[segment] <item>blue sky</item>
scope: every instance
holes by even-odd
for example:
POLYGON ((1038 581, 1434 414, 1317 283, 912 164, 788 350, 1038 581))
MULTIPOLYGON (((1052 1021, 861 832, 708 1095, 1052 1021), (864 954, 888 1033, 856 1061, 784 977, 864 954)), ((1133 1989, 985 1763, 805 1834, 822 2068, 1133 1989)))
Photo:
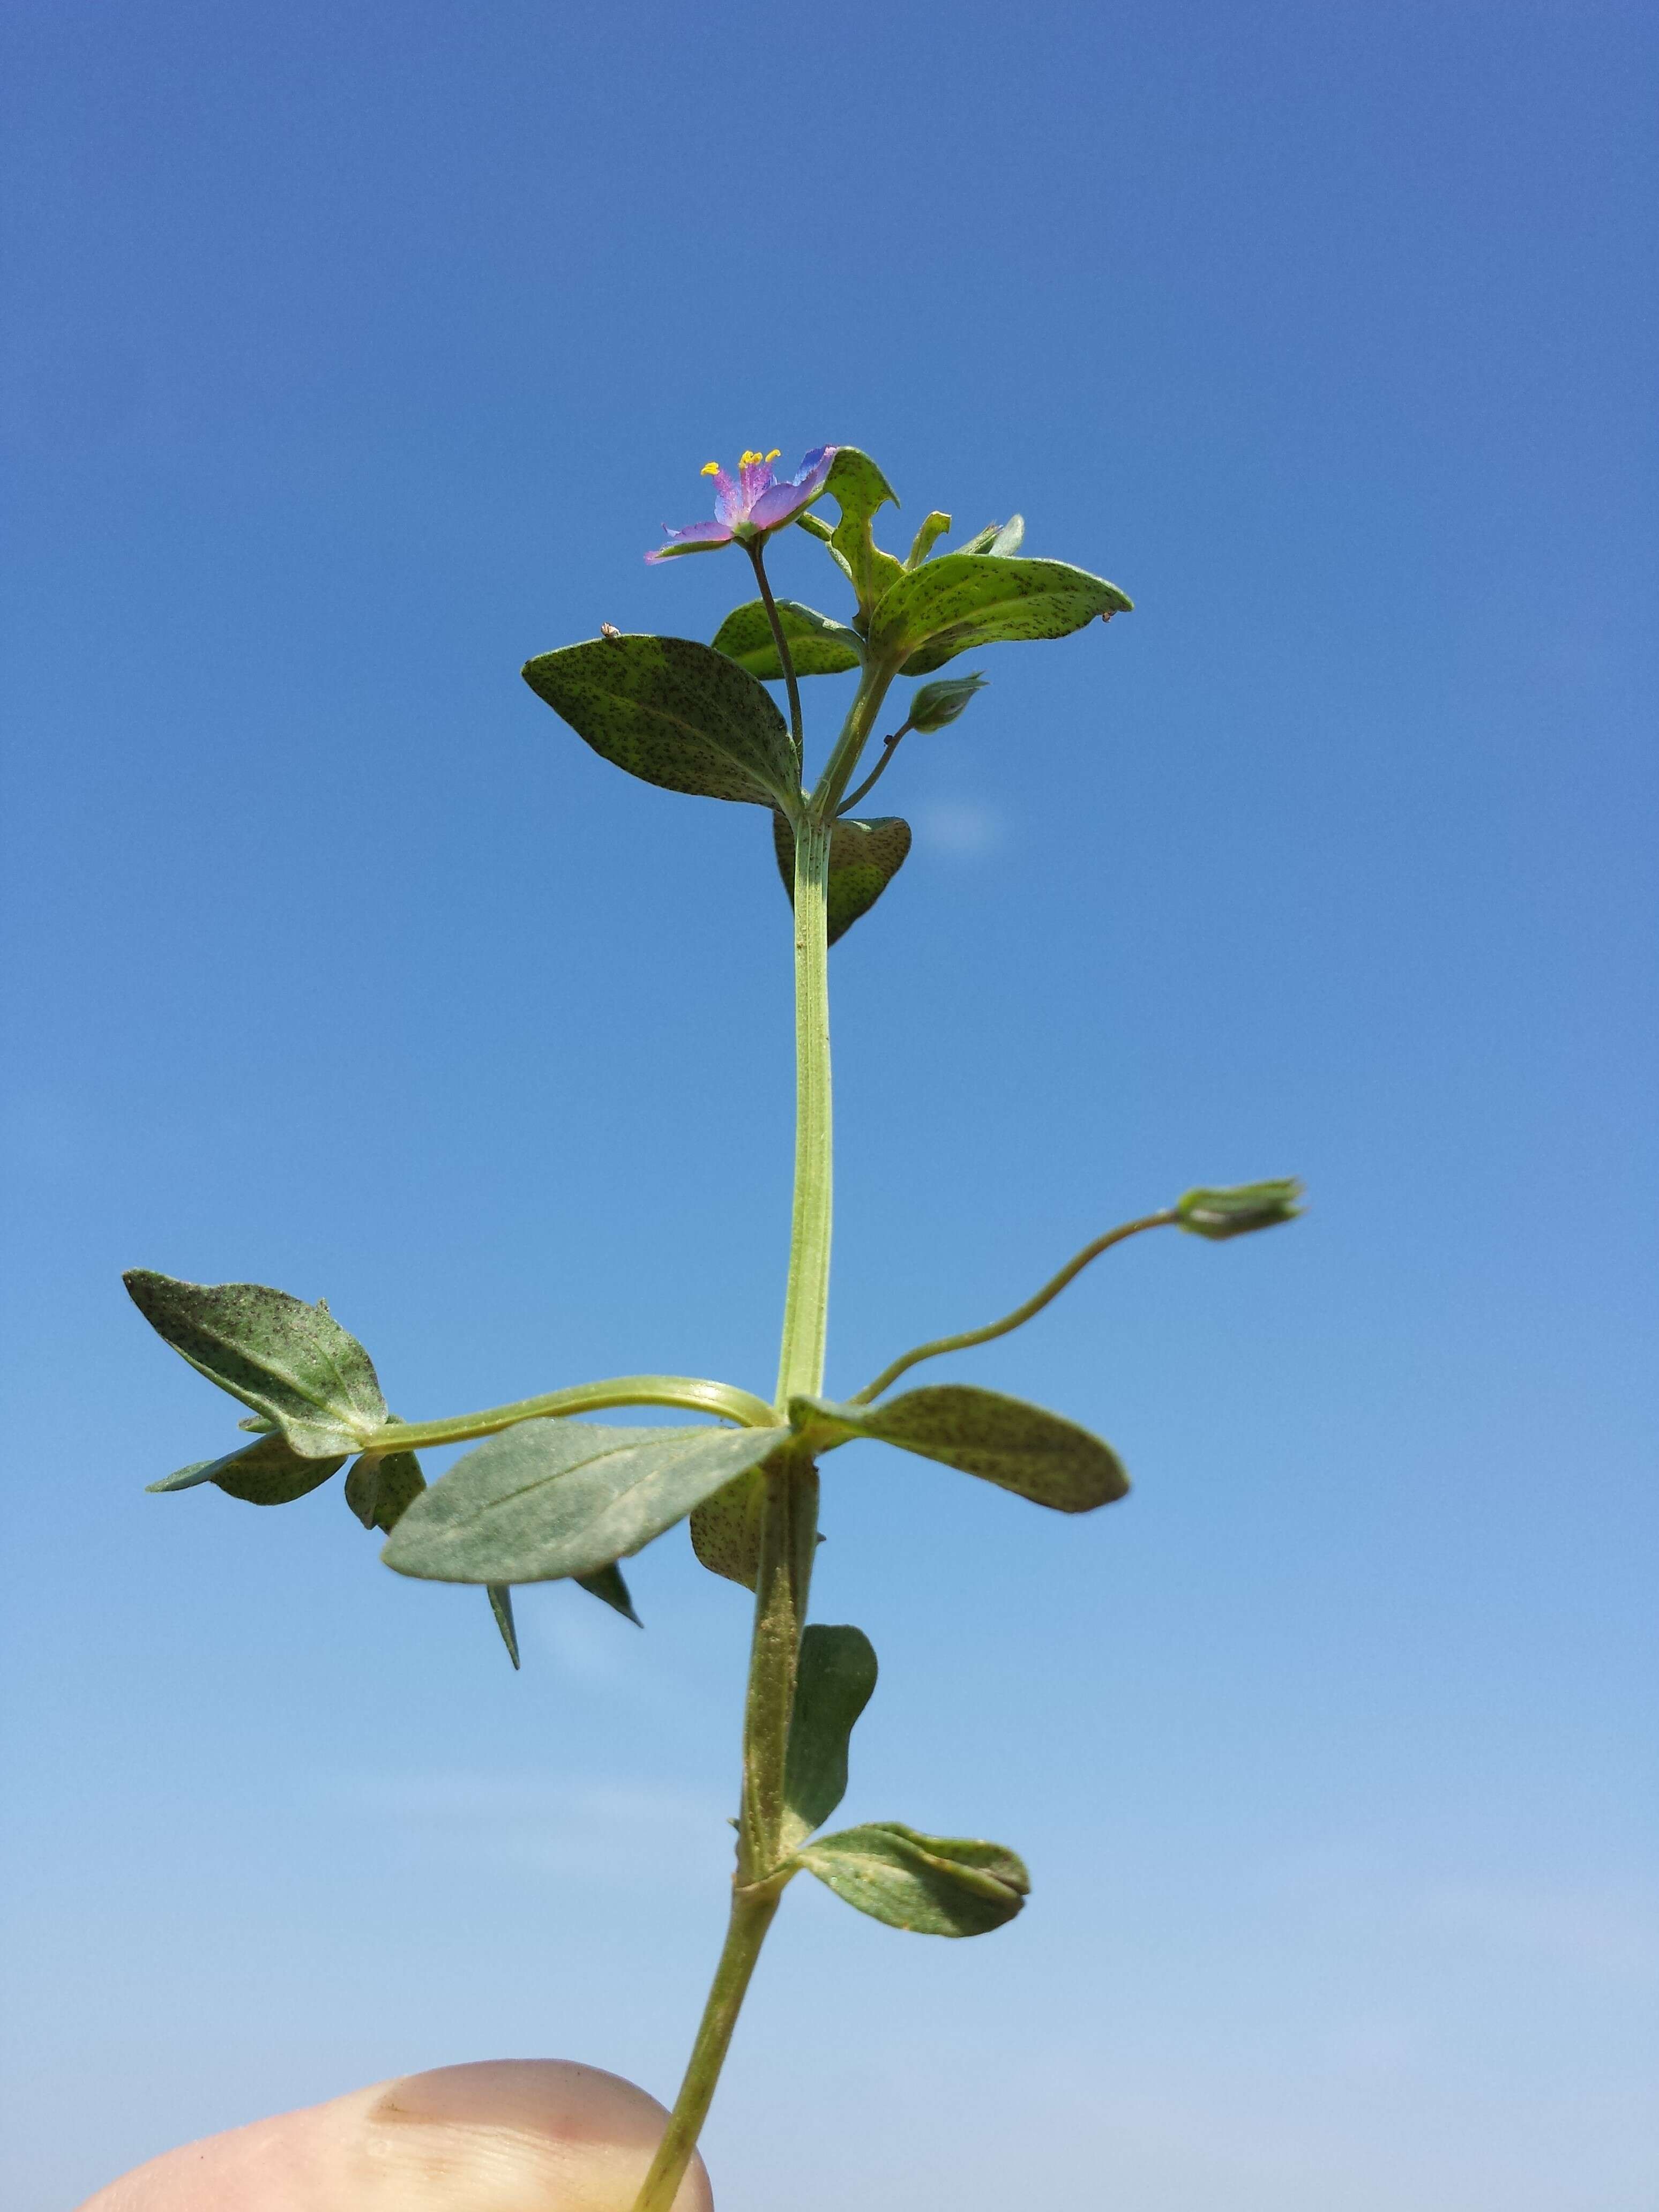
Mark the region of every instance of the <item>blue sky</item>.
MULTIPOLYGON (((705 637, 746 595, 736 556, 646 568, 663 523, 701 513, 710 455, 857 443, 903 501, 890 535, 1021 511, 1029 547, 1121 582, 1138 611, 1048 647, 987 652, 989 689, 951 732, 909 742, 884 788, 915 823, 914 858, 877 913, 834 953, 840 1200, 830 1387, 1005 1309, 1080 1242, 1193 1182, 1298 1172, 1313 1207, 1303 1224, 1226 1249, 1154 1238, 1114 1255, 1030 1331, 952 1370, 1050 1403, 1109 1436, 1137 1478, 1129 1502, 1081 1523, 859 1446, 832 1462, 816 1609, 872 1637, 884 1678, 855 1744, 848 1815, 985 1833, 1031 1863, 1032 1905, 1012 1929, 960 1946, 902 1939, 798 1884, 765 1962, 707 2139, 722 2212, 1133 2202, 1139 2212, 1651 2212, 1659 1876, 1655 1875, 1653 18, 1634 6, 15 6, 4 25, 7 2203, 52 2212, 169 2142, 384 2075, 458 2058, 577 2057, 671 2094, 718 1940, 746 1620, 676 1533, 633 1572, 643 1637, 563 1586, 526 1592, 522 1674, 494 1644, 481 1596, 398 1582, 346 1514, 337 1486, 279 1513, 142 1486, 224 1446, 224 1404, 143 1328, 118 1270, 268 1281, 322 1295, 373 1349, 392 1404, 427 1417, 580 1379, 656 1366, 770 1387, 787 1227, 787 914, 757 813, 657 792, 617 775, 519 682, 529 653, 593 634, 601 621, 705 637)), ((797 532, 773 562, 788 592, 843 611, 818 550, 797 532)))

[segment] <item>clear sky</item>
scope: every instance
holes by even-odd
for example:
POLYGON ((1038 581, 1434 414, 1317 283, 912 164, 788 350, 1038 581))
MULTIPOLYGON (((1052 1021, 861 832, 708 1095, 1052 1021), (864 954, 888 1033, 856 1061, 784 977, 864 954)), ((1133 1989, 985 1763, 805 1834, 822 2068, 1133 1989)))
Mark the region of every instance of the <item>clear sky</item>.
MULTIPOLYGON (((710 456, 871 450, 912 529, 932 506, 959 536, 1021 509, 1029 548, 1113 578, 1138 602, 1110 630, 985 653, 991 687, 951 732, 908 742, 888 802, 917 826, 885 902, 834 954, 841 1199, 830 1389, 1004 1310, 1079 1242, 1200 1181, 1299 1172, 1313 1208, 1297 1228, 1225 1248, 1150 1239, 1110 1257, 1060 1308, 954 1372, 1056 1406, 1111 1437, 1137 1479, 1127 1503, 1079 1523, 872 1445, 827 1468, 821 1618, 856 1620, 884 1676, 855 1743, 848 1816, 988 1835, 1022 1850, 1032 1903, 1012 1929, 953 1946, 792 1892, 707 2138, 722 2212, 1652 2212, 1658 2152, 1653 1459, 1655 17, 1637 5, 15 0, 3 22, 8 498, 3 2177, 13 2212, 52 2212, 167 2143, 404 2069, 496 2054, 584 2057, 671 2096, 720 1934, 745 1601, 671 1534, 635 1564, 643 1636, 564 1585, 523 1594, 515 1678, 482 1597, 398 1580, 343 1508, 337 1484, 279 1513, 143 1485, 234 1441, 230 1408, 151 1336, 120 1292, 123 1266, 328 1295, 410 1419, 634 1368, 770 1385, 787 1228, 787 911, 758 812, 674 798, 591 756, 519 682, 528 656, 602 622, 705 637, 747 592, 738 556, 646 568, 664 523, 703 513, 710 456)), ((774 562, 781 588, 844 613, 834 571, 799 532, 774 562)))

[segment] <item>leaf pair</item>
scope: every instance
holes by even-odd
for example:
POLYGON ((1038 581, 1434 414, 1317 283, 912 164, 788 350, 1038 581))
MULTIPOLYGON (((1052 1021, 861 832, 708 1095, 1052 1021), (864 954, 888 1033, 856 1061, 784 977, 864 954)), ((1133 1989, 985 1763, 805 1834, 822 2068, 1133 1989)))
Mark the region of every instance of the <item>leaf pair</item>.
POLYGON ((812 1842, 807 1840, 839 1805, 847 1790, 849 1737, 875 1686, 878 1667, 868 1638, 856 1627, 813 1625, 804 1631, 786 1764, 782 1844, 795 1868, 808 1870, 854 1908, 900 1929, 958 1938, 988 1931, 1018 1915, 1030 1887, 1022 1861, 1003 1847, 975 1840, 934 1838, 892 1821, 865 1824, 812 1842))
MULTIPOLYGON (((210 1380, 255 1410, 247 1425, 264 1431, 254 1442, 217 1459, 194 1463, 149 1486, 153 1492, 170 1492, 210 1483, 234 1498, 264 1507, 295 1502, 331 1479, 365 1440, 391 1419, 366 1347, 337 1322, 322 1301, 313 1305, 261 1284, 196 1285, 148 1270, 131 1270, 123 1277, 129 1293, 158 1334, 210 1380)), ((346 1503, 363 1526, 390 1533, 427 1485, 413 1451, 359 1455, 344 1485, 346 1503)), ((508 1587, 499 1582, 489 1589, 492 1609, 515 1668, 520 1662, 508 1587)), ((611 1566, 586 1587, 631 1619, 636 1619, 618 1571, 611 1566)))

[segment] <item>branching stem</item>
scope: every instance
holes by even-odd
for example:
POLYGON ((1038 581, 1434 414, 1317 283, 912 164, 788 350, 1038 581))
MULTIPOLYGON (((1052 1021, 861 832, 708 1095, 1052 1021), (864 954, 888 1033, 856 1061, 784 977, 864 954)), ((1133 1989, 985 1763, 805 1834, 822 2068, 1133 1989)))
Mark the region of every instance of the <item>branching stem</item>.
POLYGON ((710 1414, 750 1428, 772 1425, 778 1417, 766 1401, 738 1387, 689 1376, 648 1375, 613 1378, 568 1388, 477 1413, 425 1423, 392 1423, 374 1432, 359 1449, 374 1455, 458 1443, 492 1435, 523 1422, 625 1407, 659 1406, 710 1414))
POLYGON ((838 817, 847 815, 869 793, 886 769, 902 738, 913 726, 907 722, 899 730, 883 740, 884 750, 880 758, 870 774, 837 807, 838 817))
POLYGON ((847 1402, 853 1405, 869 1404, 903 1373, 923 1360, 978 1346, 1009 1333, 1033 1317, 1064 1290, 1085 1267, 1109 1249, 1144 1231, 1177 1223, 1176 1212, 1167 1209, 1116 1227, 1085 1246, 1030 1298, 1000 1319, 981 1328, 929 1341, 901 1356, 847 1402))

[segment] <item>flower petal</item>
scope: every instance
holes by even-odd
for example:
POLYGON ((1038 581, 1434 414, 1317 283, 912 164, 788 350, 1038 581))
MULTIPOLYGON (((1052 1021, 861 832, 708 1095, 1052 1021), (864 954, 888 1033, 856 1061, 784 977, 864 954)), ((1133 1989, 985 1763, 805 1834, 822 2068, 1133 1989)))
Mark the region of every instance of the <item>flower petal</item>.
POLYGON ((678 531, 665 529, 668 542, 661 547, 648 551, 644 557, 647 562, 655 563, 677 555, 716 549, 732 541, 732 529, 724 522, 711 520, 696 523, 678 531))
POLYGON ((715 490, 715 515, 722 524, 731 525, 746 519, 747 505, 738 484, 723 467, 714 471, 714 481, 715 490))
POLYGON ((837 448, 825 446, 808 453, 793 478, 778 484, 756 500, 749 511, 749 519, 755 526, 769 531, 791 521, 820 495, 827 480, 837 448))
POLYGON ((810 485, 812 496, 823 487, 839 448, 834 446, 826 445, 812 450, 805 455, 792 482, 799 487, 806 488, 810 485))

